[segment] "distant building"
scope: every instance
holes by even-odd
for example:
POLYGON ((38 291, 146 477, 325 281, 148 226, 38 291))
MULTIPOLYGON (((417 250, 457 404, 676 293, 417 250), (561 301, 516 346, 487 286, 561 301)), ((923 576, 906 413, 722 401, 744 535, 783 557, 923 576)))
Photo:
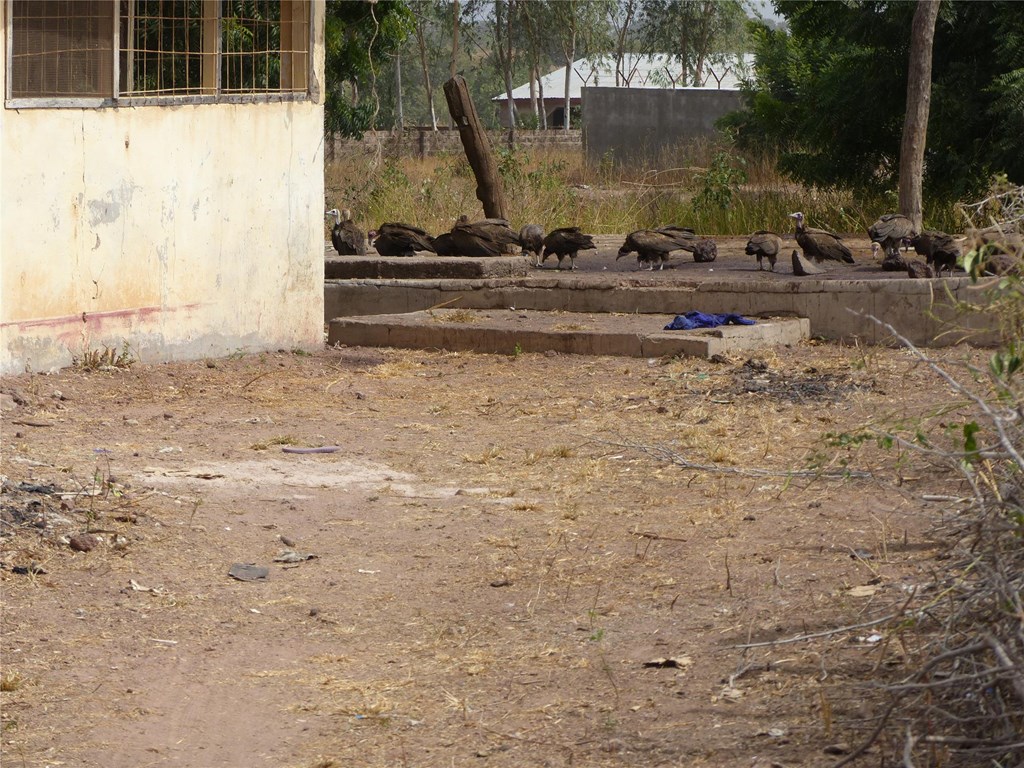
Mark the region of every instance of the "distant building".
MULTIPOLYGON (((738 91, 742 79, 749 76, 753 68, 753 57, 750 53, 742 56, 716 56, 708 59, 703 66, 700 86, 695 86, 676 57, 663 54, 646 55, 627 53, 620 64, 610 55, 592 59, 579 59, 572 64, 569 84, 570 108, 582 106, 584 87, 610 87, 644 89, 697 90, 715 90, 738 91)), ((548 128, 561 127, 564 123, 565 83, 566 69, 562 66, 543 76, 538 87, 537 83, 526 83, 514 89, 511 96, 521 117, 532 113, 531 87, 540 96, 542 91, 548 128)), ((501 93, 492 99, 502 125, 507 127, 507 94, 501 93)))

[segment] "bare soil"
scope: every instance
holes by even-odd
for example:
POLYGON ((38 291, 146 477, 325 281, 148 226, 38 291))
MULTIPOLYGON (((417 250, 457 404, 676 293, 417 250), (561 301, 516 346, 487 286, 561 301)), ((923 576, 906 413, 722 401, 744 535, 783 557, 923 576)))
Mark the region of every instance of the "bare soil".
MULTIPOLYGON (((859 683, 881 677, 908 649, 879 639, 871 626, 827 634, 892 612, 937 565, 928 532, 944 510, 923 495, 957 493, 950 480, 899 462, 895 453, 852 439, 870 424, 914 423, 950 398, 944 385, 903 351, 810 343, 753 361, 651 360, 542 355, 499 356, 353 348, 240 356, 227 360, 13 377, 4 381, 1 535, 3 765, 138 768, 149 766, 826 766, 855 744, 877 702, 859 683), (228 575, 235 563, 265 566, 265 581, 239 581, 228 575), (825 632, 815 640, 736 648, 825 632), (277 563, 284 549, 310 558, 277 563), (336 445, 332 454, 289 451, 336 445)), ((947 362, 978 356, 959 347, 935 353, 947 362)))

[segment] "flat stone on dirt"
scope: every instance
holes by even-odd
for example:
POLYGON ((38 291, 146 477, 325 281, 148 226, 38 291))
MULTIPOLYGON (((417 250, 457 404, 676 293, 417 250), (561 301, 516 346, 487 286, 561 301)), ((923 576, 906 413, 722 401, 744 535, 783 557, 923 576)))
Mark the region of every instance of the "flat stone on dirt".
POLYGON ((559 353, 632 357, 690 356, 708 358, 714 355, 732 355, 783 345, 792 345, 810 337, 809 320, 802 318, 756 318, 755 325, 729 325, 689 331, 664 331, 675 315, 548 312, 510 309, 502 310, 437 309, 411 313, 335 318, 329 325, 329 343, 353 346, 378 346, 508 354, 555 351, 559 353))

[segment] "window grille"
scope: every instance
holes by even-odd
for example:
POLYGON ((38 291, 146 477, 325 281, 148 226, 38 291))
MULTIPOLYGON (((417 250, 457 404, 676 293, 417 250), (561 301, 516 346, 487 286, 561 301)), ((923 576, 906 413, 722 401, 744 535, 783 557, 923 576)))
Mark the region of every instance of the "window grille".
POLYGON ((113 56, 113 9, 107 0, 16 0, 12 5, 10 76, 11 97, 110 97, 112 90, 113 56))
POLYGON ((16 106, 32 106, 32 99, 45 106, 74 105, 99 98, 102 103, 148 103, 153 100, 178 102, 226 100, 307 94, 310 59, 310 0, 11 0, 10 70, 8 98, 19 101, 16 106))
MULTIPOLYGON (((203 34, 206 21, 202 11, 210 6, 199 0, 186 0, 175 2, 160 0, 122 0, 120 4, 120 76, 119 91, 121 96, 173 96, 203 93, 203 68, 212 66, 214 57, 205 55, 203 34)), ((207 92, 216 93, 211 87, 207 92)))

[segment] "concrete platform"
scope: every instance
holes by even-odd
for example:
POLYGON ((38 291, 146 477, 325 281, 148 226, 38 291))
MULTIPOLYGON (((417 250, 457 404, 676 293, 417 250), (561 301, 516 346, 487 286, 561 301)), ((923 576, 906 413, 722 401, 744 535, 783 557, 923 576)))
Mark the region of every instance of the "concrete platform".
MULTIPOLYGON (((551 259, 539 270, 520 257, 492 259, 417 257, 387 260, 372 253, 365 257, 338 257, 328 245, 326 255, 345 259, 347 279, 328 278, 325 282, 325 322, 341 317, 418 312, 435 306, 479 310, 500 310, 512 306, 522 310, 597 313, 677 314, 692 310, 713 313, 735 312, 746 316, 807 317, 814 337, 870 344, 893 344, 893 336, 869 316, 888 322, 915 344, 926 346, 952 345, 968 338, 974 344, 994 344, 998 339, 997 319, 981 310, 989 302, 984 283, 974 283, 960 271, 954 277, 911 279, 904 273, 885 272, 872 257, 868 239, 852 233, 845 240, 854 252, 855 264, 825 263, 823 274, 806 277, 793 275, 789 258, 781 259, 774 272, 758 270, 755 260, 743 253, 747 237, 717 237, 719 256, 714 263, 695 263, 687 253, 675 254, 663 271, 638 271, 635 258, 616 259, 622 235, 596 235, 597 250, 580 253, 577 271, 558 270, 551 259), (368 276, 355 277, 360 269, 368 276)), ((784 236, 787 251, 793 244, 790 234, 784 236)))
POLYGON ((518 277, 525 277, 530 269, 531 260, 527 257, 515 256, 484 258, 444 257, 383 257, 374 255, 365 257, 338 256, 332 249, 325 259, 325 279, 390 279, 409 280, 432 279, 484 279, 518 277))
POLYGON ((432 309, 409 313, 337 318, 329 323, 328 343, 355 346, 385 346, 422 349, 429 348, 504 354, 551 351, 572 354, 642 357, 737 355, 781 345, 793 345, 810 336, 810 322, 802 318, 756 318, 757 324, 750 326, 733 325, 690 331, 667 331, 663 329, 676 315, 551 312, 513 309, 496 310, 432 309))

